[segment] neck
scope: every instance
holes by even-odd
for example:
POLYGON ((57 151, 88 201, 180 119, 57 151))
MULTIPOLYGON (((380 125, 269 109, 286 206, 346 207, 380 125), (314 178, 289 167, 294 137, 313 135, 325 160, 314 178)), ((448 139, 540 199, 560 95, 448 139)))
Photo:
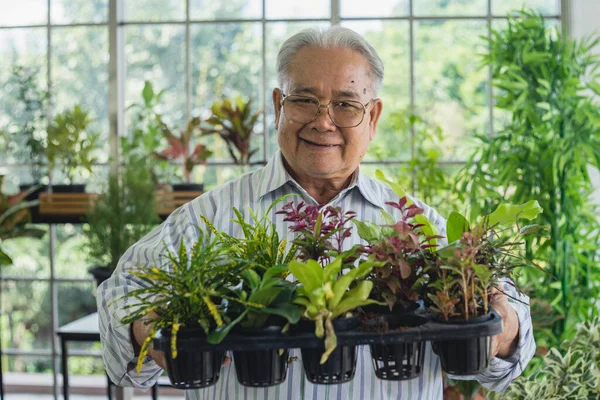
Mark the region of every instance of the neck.
POLYGON ((306 190, 308 194, 316 200, 320 204, 326 204, 338 195, 341 191, 349 186, 357 172, 357 170, 349 176, 337 178, 322 178, 322 179, 311 177, 306 177, 300 176, 293 171, 284 162, 286 168, 290 174, 299 185, 306 190))

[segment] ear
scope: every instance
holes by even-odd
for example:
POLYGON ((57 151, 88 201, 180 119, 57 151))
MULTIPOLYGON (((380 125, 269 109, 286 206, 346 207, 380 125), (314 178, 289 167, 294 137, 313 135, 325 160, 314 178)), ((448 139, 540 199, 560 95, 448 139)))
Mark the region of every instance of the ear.
POLYGON ((383 108, 383 103, 381 99, 377 98, 371 104, 369 112, 368 111, 369 117, 369 123, 368 127, 369 131, 369 137, 371 141, 375 138, 377 125, 383 108))
POLYGON ((272 93, 272 97, 275 114, 275 122, 274 120, 275 129, 278 130, 279 123, 281 115, 282 109, 282 98, 283 98, 281 90, 279 88, 275 88, 272 93))

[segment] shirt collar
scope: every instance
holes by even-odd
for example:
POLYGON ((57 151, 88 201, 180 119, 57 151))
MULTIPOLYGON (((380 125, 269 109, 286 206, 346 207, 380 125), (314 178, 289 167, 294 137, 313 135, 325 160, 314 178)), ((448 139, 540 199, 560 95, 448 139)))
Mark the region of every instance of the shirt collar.
MULTIPOLYGON (((281 151, 278 149, 268 162, 264 169, 262 178, 264 183, 263 189, 260 196, 261 198, 270 193, 280 188, 289 182, 303 192, 304 190, 292 177, 288 172, 283 163, 281 151)), ((348 192, 357 188, 361 195, 368 201, 377 207, 384 209, 384 202, 381 200, 382 196, 377 194, 377 190, 380 186, 372 179, 360 172, 360 166, 358 171, 354 173, 352 180, 349 186, 342 190, 342 194, 348 192)))

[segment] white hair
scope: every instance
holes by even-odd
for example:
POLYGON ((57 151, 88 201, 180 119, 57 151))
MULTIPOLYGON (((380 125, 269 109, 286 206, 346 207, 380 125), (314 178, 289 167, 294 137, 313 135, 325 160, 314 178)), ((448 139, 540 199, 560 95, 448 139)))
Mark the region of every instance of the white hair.
POLYGON ((381 87, 384 75, 384 65, 376 50, 359 34, 350 29, 338 26, 332 26, 326 29, 312 28, 308 28, 303 30, 287 39, 282 45, 277 56, 277 72, 280 86, 283 87, 288 78, 289 68, 293 58, 298 51, 306 46, 316 47, 324 49, 337 48, 341 48, 356 51, 363 55, 370 66, 370 71, 368 71, 368 75, 371 80, 371 89, 376 96, 381 87))

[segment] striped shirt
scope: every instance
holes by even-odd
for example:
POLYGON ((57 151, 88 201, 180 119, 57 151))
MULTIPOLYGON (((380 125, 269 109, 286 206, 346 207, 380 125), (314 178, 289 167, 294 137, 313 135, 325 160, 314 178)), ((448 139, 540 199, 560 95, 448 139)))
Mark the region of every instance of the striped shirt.
MULTIPOLYGON (((217 229, 237 237, 243 237, 231 207, 237 207, 250 222, 248 206, 261 216, 275 199, 290 193, 299 194, 289 199, 297 203, 303 200, 308 204, 318 204, 287 172, 281 160, 281 153, 277 152, 266 166, 207 192, 173 212, 166 221, 126 251, 113 275, 98 288, 99 325, 104 363, 109 376, 117 385, 147 388, 152 386, 162 371, 152 360, 146 360, 139 375, 135 370, 136 362, 130 336, 130 327, 119 322, 126 314, 123 301, 112 302, 140 285, 128 271, 136 265, 158 265, 165 244, 174 252, 182 237, 188 249, 198 240, 197 226, 202 226, 200 214, 211 221, 217 229)), ((442 399, 442 373, 439 359, 427 342, 422 375, 417 378, 405 381, 386 381, 375 378, 368 346, 359 346, 356 375, 351 382, 335 385, 313 385, 305 379, 299 350, 290 350, 298 359, 290 364, 286 381, 279 385, 266 388, 251 388, 238 385, 233 363, 222 369, 220 380, 213 386, 205 389, 185 391, 187 400, 305 399, 319 400, 332 399, 344 400, 383 399, 442 399)), ((493 358, 489 369, 481 375, 459 379, 476 379, 486 387, 499 391, 504 390, 523 370, 533 355, 535 348, 527 296, 515 293, 511 285, 506 285, 506 290, 512 297, 519 298, 524 304, 508 299, 519 316, 520 336, 517 350, 510 359, 493 358)), ((345 211, 351 210, 357 213, 356 219, 380 223, 382 208, 397 218, 399 212, 384 202, 398 200, 398 196, 386 185, 359 172, 348 187, 344 189, 326 205, 340 206, 345 211)), ((289 230, 289 224, 283 221, 284 215, 274 214, 281 207, 274 207, 271 218, 277 225, 279 234, 290 242, 295 238, 289 230)), ((425 209, 425 214, 438 228, 441 235, 445 234, 445 220, 427 205, 415 200, 416 204, 425 209)), ((361 241, 354 228, 353 235, 344 244, 349 247, 361 241)))

